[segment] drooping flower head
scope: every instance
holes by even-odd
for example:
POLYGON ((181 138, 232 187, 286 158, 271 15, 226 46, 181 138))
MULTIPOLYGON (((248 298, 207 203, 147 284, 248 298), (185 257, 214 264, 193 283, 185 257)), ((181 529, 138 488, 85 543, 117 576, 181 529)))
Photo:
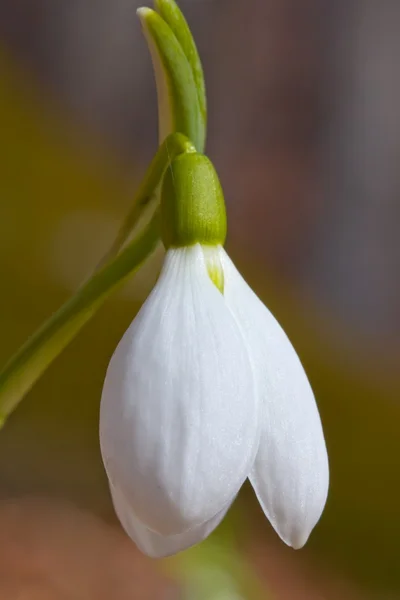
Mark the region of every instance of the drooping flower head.
POLYGON ((117 347, 108 368, 101 401, 100 432, 101 449, 116 512, 125 530, 143 552, 152 556, 165 556, 182 550, 204 539, 222 520, 245 480, 249 478, 265 514, 282 539, 295 548, 303 546, 321 514, 326 501, 329 475, 327 455, 320 419, 312 391, 297 354, 279 324, 242 278, 223 248, 226 234, 226 216, 223 196, 218 177, 211 163, 204 155, 192 152, 176 157, 164 177, 161 197, 162 237, 166 250, 164 263, 156 285, 117 347))

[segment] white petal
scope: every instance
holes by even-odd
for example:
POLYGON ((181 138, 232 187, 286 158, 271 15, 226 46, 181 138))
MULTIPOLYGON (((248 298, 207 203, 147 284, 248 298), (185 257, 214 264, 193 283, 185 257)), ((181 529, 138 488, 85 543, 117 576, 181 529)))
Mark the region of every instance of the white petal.
POLYGON ((299 359, 286 335, 276 320, 243 279, 223 249, 221 255, 224 268, 226 302, 239 322, 248 344, 258 386, 258 390, 263 411, 260 447, 250 476, 250 480, 266 515, 277 532, 284 541, 295 548, 303 546, 320 517, 326 501, 329 481, 329 472, 326 448, 319 414, 310 385, 299 359))
POLYGON ((166 536, 153 532, 141 523, 134 513, 121 492, 110 484, 111 493, 115 510, 120 522, 128 536, 132 539, 141 551, 151 557, 156 558, 160 558, 172 555, 184 550, 204 540, 221 522, 229 509, 230 504, 218 513, 215 517, 204 523, 182 533, 176 535, 166 536))
POLYGON ((189 248, 169 250, 158 282, 114 353, 107 372, 101 404, 100 439, 103 458, 110 481, 121 490, 140 521, 150 529, 164 535, 181 533, 212 518, 232 500, 250 471, 258 445, 258 424, 257 403, 252 370, 242 335, 222 296, 208 276, 201 247, 197 245, 189 248))

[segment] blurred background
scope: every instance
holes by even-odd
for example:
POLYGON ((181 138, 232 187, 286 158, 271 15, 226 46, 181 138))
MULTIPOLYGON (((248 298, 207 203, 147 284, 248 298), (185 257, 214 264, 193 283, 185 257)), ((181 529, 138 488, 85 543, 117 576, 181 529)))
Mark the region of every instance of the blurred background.
MULTIPOLYGON (((305 550, 295 552, 279 541, 264 518, 250 489, 244 489, 226 521, 203 545, 165 562, 145 559, 121 531, 112 511, 98 445, 99 400, 106 367, 115 346, 154 282, 163 255, 160 248, 147 266, 113 297, 41 379, 0 432, 0 599, 160 599, 233 600, 263 598, 274 600, 400 599, 400 368, 400 242, 398 232, 400 213, 400 77, 398 67, 400 44, 400 4, 394 0, 302 0, 181 0, 180 4, 192 28, 204 64, 209 100, 208 152, 220 174, 228 207, 230 253, 251 285, 280 320, 302 358, 319 403, 331 464, 331 487, 327 507, 305 550)), ((0 328, 0 364, 87 278, 108 246, 129 206, 136 186, 157 145, 156 97, 151 62, 135 13, 139 0, 0 0, 0 328)))

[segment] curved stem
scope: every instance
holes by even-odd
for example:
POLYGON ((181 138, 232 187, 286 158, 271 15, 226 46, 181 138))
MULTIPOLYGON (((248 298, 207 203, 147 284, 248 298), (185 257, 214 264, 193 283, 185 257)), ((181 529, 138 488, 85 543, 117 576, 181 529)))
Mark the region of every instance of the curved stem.
POLYGON ((42 326, 17 352, 6 365, 0 374, 0 426, 4 422, 20 401, 50 364, 70 342, 115 289, 145 261, 155 248, 159 239, 159 214, 157 210, 151 221, 141 235, 132 242, 115 258, 93 275, 78 291, 72 298, 68 301, 51 317, 42 326))
POLYGON ((157 209, 146 229, 124 249, 123 248, 142 212, 157 189, 165 171, 175 156, 184 152, 195 152, 195 148, 186 136, 179 133, 172 133, 165 140, 158 150, 146 173, 137 193, 133 207, 127 216, 111 248, 105 256, 95 272, 67 302, 51 317, 43 325, 15 354, 0 373, 0 426, 51 363, 72 340, 120 282, 138 268, 147 258, 154 249, 159 239, 159 213, 157 209))
POLYGON ((183 152, 203 151, 206 127, 204 82, 197 51, 186 23, 172 0, 159 3, 160 12, 165 15, 165 20, 151 9, 140 9, 139 14, 152 55, 159 86, 159 103, 160 127, 162 144, 148 169, 136 195, 133 207, 127 216, 111 248, 103 258, 96 271, 71 299, 66 302, 15 354, 0 373, 0 423, 4 421, 50 364, 78 333, 120 282, 142 264, 154 249, 159 239, 159 218, 157 212, 141 234, 128 244, 128 240, 143 211, 157 191, 166 169, 174 157, 183 152))
POLYGON ((163 141, 148 168, 137 192, 131 209, 124 221, 111 247, 102 259, 98 267, 99 269, 115 256, 116 256, 129 238, 133 229, 138 222, 144 209, 149 203, 162 179, 165 171, 177 155, 186 152, 196 152, 195 147, 187 137, 180 133, 172 133, 163 141))

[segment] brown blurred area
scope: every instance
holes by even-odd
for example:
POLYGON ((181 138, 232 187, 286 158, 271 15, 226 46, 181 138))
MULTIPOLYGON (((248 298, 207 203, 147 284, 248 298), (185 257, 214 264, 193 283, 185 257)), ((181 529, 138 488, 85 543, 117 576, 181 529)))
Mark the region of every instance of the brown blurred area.
MULTIPOLYGON (((397 546, 400 533, 400 368, 399 196, 400 118, 400 77, 398 71, 400 7, 396 0, 335 2, 324 0, 182 0, 180 4, 191 26, 203 60, 208 87, 209 129, 207 149, 221 176, 228 208, 229 226, 228 249, 251 284, 283 324, 300 353, 319 402, 331 461, 332 484, 327 508, 305 551, 294 553, 275 538, 248 489, 241 495, 235 546, 265 586, 265 597, 281 600, 400 599, 400 562, 397 546)), ((0 0, 0 130, 4 139, 0 153, 0 271, 2 279, 0 360, 4 362, 26 337, 72 293, 98 262, 127 210, 139 178, 157 145, 156 100, 151 62, 134 13, 139 0, 0 0)), ((115 346, 153 282, 161 251, 95 318, 32 390, 0 435, 0 598, 183 598, 178 580, 168 577, 163 566, 142 556, 118 529, 111 507, 97 441, 99 398, 106 365, 115 346)))
POLYGON ((162 576, 152 564, 136 550, 133 544, 119 531, 94 516, 64 502, 27 498, 17 501, 9 501, 2 504, 0 514, 1 541, 0 548, 1 566, 0 575, 0 597, 12 599, 40 599, 111 598, 126 599, 139 598, 145 600, 162 597, 167 598, 167 594, 173 591, 173 583, 162 576))

